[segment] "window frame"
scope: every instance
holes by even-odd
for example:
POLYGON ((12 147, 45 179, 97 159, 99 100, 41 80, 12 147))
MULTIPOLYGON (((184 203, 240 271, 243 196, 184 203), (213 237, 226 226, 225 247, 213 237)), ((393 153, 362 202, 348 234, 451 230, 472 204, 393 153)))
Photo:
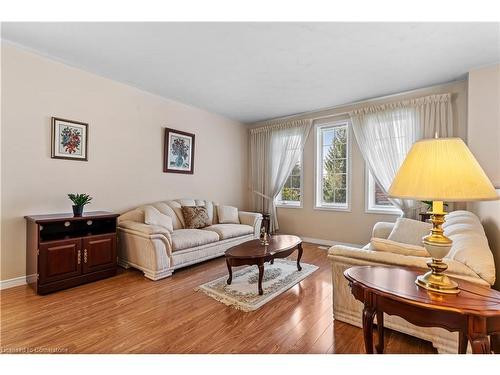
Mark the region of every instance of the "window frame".
POLYGON ((403 212, 401 210, 393 205, 389 206, 377 205, 376 206, 374 198, 375 188, 375 180, 371 174, 369 169, 365 164, 365 213, 378 214, 399 215, 403 212))
MULTIPOLYGON (((299 201, 295 201, 281 200, 281 190, 276 200, 275 205, 279 208, 303 208, 303 201, 304 173, 304 157, 303 159, 304 152, 302 151, 299 158, 301 168, 300 179, 300 199, 299 201)), ((287 176, 287 180, 288 178, 290 176, 287 176)))
POLYGON ((352 134, 350 121, 347 119, 342 119, 319 124, 315 124, 314 128, 315 144, 314 150, 315 154, 314 179, 314 201, 313 210, 321 210, 347 212, 351 212, 351 181, 352 177, 351 168, 352 160, 351 149, 351 142, 352 134), (323 203, 322 200, 322 183, 323 173, 322 169, 323 161, 322 148, 323 150, 322 139, 322 129, 337 127, 339 126, 346 126, 347 130, 346 155, 346 204, 330 203, 323 203))

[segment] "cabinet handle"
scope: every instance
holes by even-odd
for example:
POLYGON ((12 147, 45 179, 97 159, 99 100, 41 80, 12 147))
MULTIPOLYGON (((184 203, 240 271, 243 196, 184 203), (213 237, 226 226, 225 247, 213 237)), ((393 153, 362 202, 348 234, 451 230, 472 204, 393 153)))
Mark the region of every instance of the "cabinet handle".
POLYGON ((87 263, 87 249, 84 249, 84 263, 87 263))
POLYGON ((78 250, 77 255, 77 261, 78 265, 81 264, 81 250, 78 250))

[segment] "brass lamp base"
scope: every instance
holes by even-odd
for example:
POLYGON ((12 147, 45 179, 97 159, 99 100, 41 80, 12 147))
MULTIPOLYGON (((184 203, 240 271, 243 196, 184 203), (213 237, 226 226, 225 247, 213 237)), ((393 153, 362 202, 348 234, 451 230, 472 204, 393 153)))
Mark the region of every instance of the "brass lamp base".
POLYGON ((446 275, 442 272, 447 269, 447 265, 440 259, 434 259, 426 264, 432 269, 423 275, 418 276, 415 282, 419 286, 431 291, 440 293, 451 294, 455 294, 459 293, 458 284, 452 280, 446 275))
POLYGON ((423 275, 418 276, 415 283, 421 287, 434 292, 449 294, 455 294, 459 293, 458 284, 449 278, 444 272, 448 267, 442 260, 450 251, 452 243, 451 239, 445 236, 442 227, 444 220, 445 213, 442 209, 442 202, 433 202, 433 210, 431 220, 433 227, 430 234, 422 239, 424 246, 431 256, 432 260, 426 263, 431 270, 423 275))

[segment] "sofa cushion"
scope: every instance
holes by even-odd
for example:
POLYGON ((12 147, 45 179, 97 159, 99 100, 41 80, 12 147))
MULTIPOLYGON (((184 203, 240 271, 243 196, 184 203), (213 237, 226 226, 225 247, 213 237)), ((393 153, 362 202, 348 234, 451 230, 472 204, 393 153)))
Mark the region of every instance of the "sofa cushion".
POLYGON ((154 206, 157 209, 162 213, 171 217, 172 221, 172 225, 174 230, 177 229, 182 229, 182 225, 176 214, 173 209, 164 202, 156 202, 150 205, 154 206))
MULTIPOLYGON (((177 201, 166 201, 166 203, 175 213, 180 223, 181 228, 185 228, 185 223, 184 218, 182 214, 182 204, 177 201)), ((194 199, 190 201, 183 205, 190 206, 195 206, 195 204, 194 199)))
POLYGON ((445 223, 443 224, 444 234, 450 238, 453 242, 450 252, 446 257, 448 259, 453 259, 464 264, 474 271, 482 278, 492 285, 495 283, 495 265, 493 255, 489 247, 487 238, 482 225, 477 216, 470 212, 466 211, 454 211, 447 215, 445 223))
POLYGON ((174 201, 178 203, 182 206, 196 206, 199 204, 197 204, 195 199, 177 199, 174 201))
POLYGON ((238 210, 236 207, 230 206, 219 205, 217 208, 218 218, 218 222, 221 224, 238 224, 240 223, 238 214, 238 210))
POLYGON ((404 218, 398 218, 390 234, 387 239, 393 241, 409 244, 411 245, 422 246, 422 237, 423 237, 429 234, 432 227, 432 224, 410 219, 404 218))
POLYGON ((204 228, 204 230, 209 231, 215 232, 219 235, 222 240, 246 235, 253 234, 254 230, 252 226, 241 224, 215 224, 217 225, 212 225, 208 227, 204 228))
POLYGON ((185 229, 197 229, 206 227, 211 225, 208 215, 207 209, 202 206, 182 206, 182 213, 184 218, 185 224, 185 229))
POLYGON ((380 238, 373 237, 371 240, 372 247, 368 249, 372 249, 376 251, 381 251, 404 255, 412 256, 427 257, 431 256, 423 246, 417 246, 398 242, 380 238))
POLYGON ((175 251, 191 248, 219 241, 219 236, 216 232, 197 229, 180 229, 178 230, 174 230, 171 236, 172 240, 172 250, 175 251))
POLYGON ((144 211, 145 218, 144 219, 144 223, 150 225, 154 225, 163 227, 172 233, 173 229, 172 218, 169 216, 162 213, 156 208, 152 206, 145 206, 144 211))
POLYGON ((206 200, 195 200, 196 206, 202 206, 206 208, 207 212, 210 222, 210 224, 214 224, 216 223, 214 220, 214 207, 213 202, 206 200))

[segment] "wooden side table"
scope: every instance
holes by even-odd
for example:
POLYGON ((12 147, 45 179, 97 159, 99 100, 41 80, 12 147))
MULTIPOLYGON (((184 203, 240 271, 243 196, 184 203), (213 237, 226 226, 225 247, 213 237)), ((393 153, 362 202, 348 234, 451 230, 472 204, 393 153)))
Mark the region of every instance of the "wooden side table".
POLYGON ((420 219, 420 221, 425 222, 426 222, 431 218, 431 214, 427 212, 423 213, 419 213, 420 219))
POLYGON ((82 216, 76 217, 72 214, 54 214, 26 216, 27 226, 26 275, 37 275, 29 280, 28 284, 39 294, 44 294, 112 276, 117 273, 116 244, 116 222, 119 215, 109 212, 98 211, 94 212, 85 212, 82 216))
POLYGON ((262 213, 263 218, 262 221, 262 227, 264 227, 266 232, 268 235, 271 234, 270 231, 270 227, 271 215, 268 213, 262 213))
POLYGON ((500 292, 458 279, 460 292, 455 295, 440 294, 428 291, 417 286, 413 280, 423 271, 392 267, 372 266, 356 266, 348 269, 343 273, 349 282, 353 296, 364 304, 362 320, 366 353, 373 354, 373 318, 377 315, 377 327, 379 338, 376 348, 377 353, 383 353, 384 348, 383 313, 399 316, 413 324, 424 327, 440 327, 452 332, 459 331, 459 353, 466 353, 468 340, 474 353, 491 353, 491 348, 497 351, 500 335, 500 292))

